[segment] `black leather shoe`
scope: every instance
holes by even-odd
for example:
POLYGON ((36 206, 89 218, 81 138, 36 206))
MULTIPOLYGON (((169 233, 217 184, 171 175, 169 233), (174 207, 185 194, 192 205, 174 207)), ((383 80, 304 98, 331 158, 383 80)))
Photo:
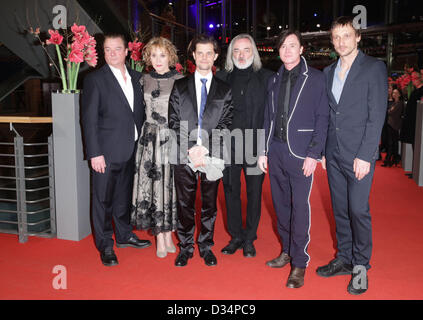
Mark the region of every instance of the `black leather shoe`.
POLYGON ((245 242, 243 248, 243 253, 244 257, 255 257, 256 255, 256 250, 252 242, 245 242))
POLYGON ((366 292, 368 288, 368 280, 367 271, 363 265, 362 271, 361 272, 353 273, 350 281, 347 288, 348 293, 349 293, 353 295, 358 295, 362 294, 366 292))
POLYGON ((273 268, 281 268, 283 267, 291 261, 291 257, 286 253, 282 252, 282 254, 278 257, 272 260, 266 262, 266 265, 273 268))
POLYGON ((215 256, 211 250, 208 250, 206 251, 200 255, 204 260, 206 265, 209 266, 213 266, 217 265, 217 260, 215 256))
POLYGON ((331 261, 328 265, 322 266, 317 268, 316 272, 319 276, 326 277, 330 277, 340 275, 348 275, 352 274, 352 271, 353 267, 351 264, 347 264, 340 260, 340 259, 336 258, 331 261))
POLYGON ((100 253, 101 260, 104 266, 113 266, 118 265, 118 261, 113 249, 106 249, 100 253))
POLYGON ((242 248, 243 244, 243 241, 240 239, 232 239, 227 246, 226 246, 220 251, 224 254, 230 255, 235 253, 238 249, 242 248))
POLYGON ((286 285, 289 288, 299 288, 303 286, 304 284, 304 282, 305 268, 292 267, 286 285))
POLYGON ((124 243, 118 243, 115 245, 119 248, 133 247, 136 248, 146 248, 151 246, 153 244, 148 240, 141 240, 136 237, 137 236, 132 236, 124 243))
POLYGON ((188 262, 189 259, 193 257, 193 255, 192 253, 184 252, 180 252, 177 257, 175 261, 175 266, 180 267, 186 266, 188 262))

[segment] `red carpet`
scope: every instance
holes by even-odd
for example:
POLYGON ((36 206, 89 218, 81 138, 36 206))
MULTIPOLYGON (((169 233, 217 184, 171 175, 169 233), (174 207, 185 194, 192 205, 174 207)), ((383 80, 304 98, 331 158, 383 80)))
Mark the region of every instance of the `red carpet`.
MULTIPOLYGON (((298 289, 289 289, 284 286, 289 273, 289 266, 283 269, 272 269, 265 266, 265 261, 275 257, 280 253, 280 246, 275 227, 275 220, 271 198, 268 177, 264 184, 262 216, 256 242, 257 256, 253 258, 244 258, 241 250, 232 256, 224 256, 219 250, 229 242, 229 236, 225 230, 225 218, 223 188, 220 184, 218 216, 216 226, 214 251, 218 260, 217 267, 207 267, 199 256, 197 248, 187 267, 178 268, 173 265, 176 254, 170 254, 164 259, 158 259, 155 255, 155 246, 140 250, 129 248, 115 250, 119 260, 119 266, 107 268, 102 265, 91 236, 79 242, 31 237, 27 243, 21 245, 15 235, 0 234, 0 299, 173 299, 213 300, 217 299, 254 300, 325 299, 423 299, 423 259, 421 255, 423 244, 423 188, 419 188, 412 180, 407 178, 401 168, 383 168, 378 161, 370 202, 373 226, 373 256, 371 262, 372 268, 369 272, 369 290, 363 295, 358 297, 349 295, 346 290, 350 277, 343 276, 326 279, 316 275, 315 269, 334 258, 334 223, 332 215, 326 174, 319 166, 315 176, 311 197, 312 219, 309 252, 311 259, 306 275, 304 288, 298 289), (67 269, 67 290, 57 290, 53 288, 53 267, 61 264, 67 269)), ((136 231, 139 236, 154 241, 153 237, 146 233, 136 231)))

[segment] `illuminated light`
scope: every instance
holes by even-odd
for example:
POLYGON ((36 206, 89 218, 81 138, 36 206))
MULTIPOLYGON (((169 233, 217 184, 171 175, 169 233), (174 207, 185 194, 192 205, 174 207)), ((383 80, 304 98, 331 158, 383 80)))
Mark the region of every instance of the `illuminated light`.
POLYGON ((282 27, 283 26, 279 25, 279 29, 282 29, 282 27))
POLYGON ((314 17, 317 17, 317 13, 314 13, 314 17))
POLYGON ((316 26, 317 28, 321 28, 319 27, 322 25, 318 24, 316 26))
POLYGON ((219 28, 220 26, 220 24, 217 24, 216 27, 219 28))
POLYGON ((213 29, 214 27, 214 25, 213 24, 209 24, 209 29, 213 29))
POLYGON ((269 26, 268 25, 267 30, 270 30, 272 28, 269 26))

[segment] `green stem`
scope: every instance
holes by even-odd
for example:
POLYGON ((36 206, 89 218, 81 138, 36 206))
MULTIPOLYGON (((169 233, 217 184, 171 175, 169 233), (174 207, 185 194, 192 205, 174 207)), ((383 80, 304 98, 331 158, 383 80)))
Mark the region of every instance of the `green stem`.
POLYGON ((80 63, 77 63, 76 65, 76 69, 73 75, 73 88, 71 89, 76 90, 77 85, 77 81, 80 65, 80 63))
MULTIPOLYGON (((72 68, 71 64, 72 64, 69 60, 68 58, 67 65, 67 76, 68 88, 70 91, 71 83, 72 83, 71 81, 72 71, 71 73, 72 68)), ((68 56, 69 58, 69 55, 68 56)))
POLYGON ((60 51, 59 45, 55 45, 56 47, 57 54, 59 62, 60 70, 60 75, 62 82, 63 90, 67 90, 67 84, 66 84, 64 68, 62 59, 60 51))

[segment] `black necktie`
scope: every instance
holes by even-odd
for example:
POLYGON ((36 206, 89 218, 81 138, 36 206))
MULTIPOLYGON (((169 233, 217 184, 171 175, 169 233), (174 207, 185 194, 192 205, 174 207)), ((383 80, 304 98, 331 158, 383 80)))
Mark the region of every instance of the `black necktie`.
POLYGON ((286 87, 285 92, 284 102, 283 111, 283 122, 282 120, 283 126, 283 134, 282 136, 283 140, 286 140, 286 131, 288 118, 289 108, 290 97, 291 83, 291 72, 288 72, 287 77, 286 87))

